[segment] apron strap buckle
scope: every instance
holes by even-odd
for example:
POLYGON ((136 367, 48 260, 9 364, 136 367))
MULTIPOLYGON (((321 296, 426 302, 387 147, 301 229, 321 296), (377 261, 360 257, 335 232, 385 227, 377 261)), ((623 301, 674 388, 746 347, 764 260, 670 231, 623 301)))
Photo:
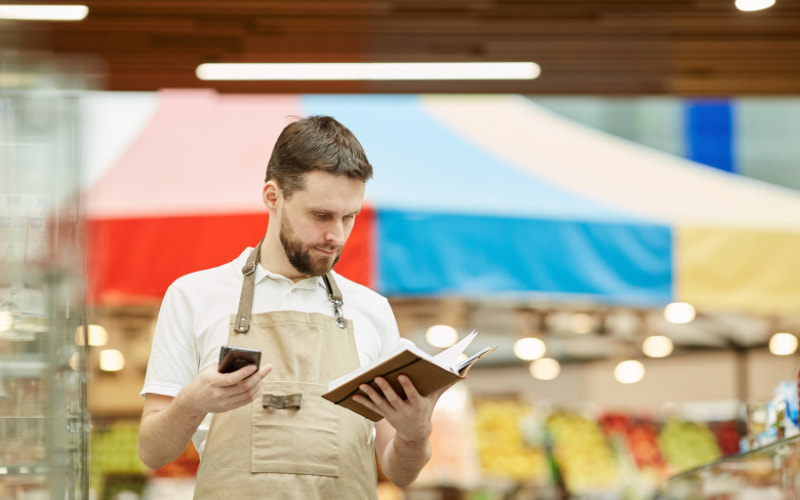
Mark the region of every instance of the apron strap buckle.
POLYGON ((249 330, 249 316, 246 314, 241 314, 237 316, 237 321, 234 327, 234 331, 238 333, 247 333, 249 330))
POLYGON ((322 276, 328 292, 328 299, 333 305, 336 318, 336 325, 341 329, 345 329, 347 325, 347 322, 343 315, 342 311, 343 301, 341 292, 336 283, 330 271, 328 274, 322 276))
POLYGON ((334 308, 334 312, 336 317, 336 323, 338 327, 342 329, 346 328, 347 324, 342 312, 342 308, 343 302, 341 298, 338 298, 331 294, 330 293, 328 297, 334 308))
POLYGON ((300 409, 301 405, 302 395, 301 393, 297 393, 288 395, 265 394, 263 395, 262 406, 264 408, 273 410, 278 409, 300 409))
POLYGON ((257 262, 253 261, 252 261, 245 263, 245 266, 243 266, 242 271, 243 276, 247 276, 255 272, 257 267, 257 262))

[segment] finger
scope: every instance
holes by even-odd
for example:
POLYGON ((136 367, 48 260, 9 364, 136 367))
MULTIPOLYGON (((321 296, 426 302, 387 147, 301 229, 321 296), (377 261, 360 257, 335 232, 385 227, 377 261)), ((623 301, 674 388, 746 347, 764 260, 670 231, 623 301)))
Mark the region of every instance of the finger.
POLYGON ((398 381, 402 387, 405 393, 406 399, 414 399, 422 397, 408 376, 404 375, 398 375, 398 381))
POLYGON ((266 364, 259 369, 257 373, 256 373, 251 376, 245 378, 248 384, 252 385, 256 385, 260 383, 272 370, 272 364, 266 364))
POLYGON ((373 399, 373 397, 377 395, 377 392, 371 385, 367 384, 362 384, 359 386, 359 390, 364 394, 366 398, 373 399))
POLYGON ((262 366, 259 372, 259 375, 262 380, 264 378, 272 371, 273 367, 271 364, 264 364, 266 365, 262 366))
POLYGON ((375 404, 374 404, 372 400, 364 396, 358 394, 353 396, 353 401, 380 415, 382 417, 386 416, 384 412, 375 404))
MULTIPOLYGON (((395 407, 399 404, 401 404, 403 400, 397 393, 394 389, 384 378, 379 377, 375 379, 376 386, 377 384, 383 393, 385 400, 395 407)), ((398 380, 405 377, 401 375, 398 380)), ((413 384, 412 387, 413 390, 413 384)))
POLYGON ((249 364, 229 374, 233 381, 233 385, 248 378, 259 370, 258 366, 251 364, 249 364))
POLYGON ((362 384, 358 387, 361 391, 372 404, 376 406, 380 406, 386 403, 386 399, 382 393, 369 384, 362 384))

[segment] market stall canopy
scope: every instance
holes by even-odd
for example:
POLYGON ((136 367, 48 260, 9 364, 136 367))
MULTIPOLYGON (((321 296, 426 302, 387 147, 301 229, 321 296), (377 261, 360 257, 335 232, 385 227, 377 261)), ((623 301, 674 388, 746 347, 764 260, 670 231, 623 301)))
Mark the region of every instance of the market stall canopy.
POLYGON ((318 95, 223 95, 208 91, 167 91, 156 93, 90 93, 86 99, 90 299, 95 303, 118 303, 145 298, 160 299, 167 285, 179 275, 230 260, 246 245, 254 245, 263 234, 268 220, 260 196, 267 159, 279 131, 296 116, 331 114, 356 133, 376 171, 368 185, 365 206, 337 271, 391 296, 460 295, 478 297, 504 295, 644 306, 684 299, 704 308, 766 312, 796 311, 800 306, 800 268, 791 264, 800 250, 800 195, 792 191, 701 166, 572 123, 519 96, 318 95))

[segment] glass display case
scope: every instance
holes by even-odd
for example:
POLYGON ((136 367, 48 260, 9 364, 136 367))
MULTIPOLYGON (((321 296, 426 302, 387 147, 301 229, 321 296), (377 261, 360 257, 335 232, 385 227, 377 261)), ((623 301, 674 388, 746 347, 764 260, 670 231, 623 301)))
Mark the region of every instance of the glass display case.
POLYGON ((60 59, 58 64, 41 57, 0 51, 0 443, 0 499, 61 499, 88 498, 87 454, 89 419, 86 402, 84 354, 81 331, 86 329, 84 318, 84 241, 80 202, 79 113, 79 92, 85 87, 83 76, 76 73, 77 66, 60 59))
POLYGON ((703 466, 686 471, 670 478, 665 491, 665 498, 672 500, 690 500, 703 499, 726 500, 800 500, 800 436, 794 436, 741 454, 730 456, 703 466))

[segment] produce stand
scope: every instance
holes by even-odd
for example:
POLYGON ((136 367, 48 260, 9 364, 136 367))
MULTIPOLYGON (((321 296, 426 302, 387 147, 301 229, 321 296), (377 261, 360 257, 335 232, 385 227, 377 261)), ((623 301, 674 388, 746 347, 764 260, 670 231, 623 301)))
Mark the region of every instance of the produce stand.
POLYGON ((794 500, 800 498, 798 484, 800 477, 800 436, 794 436, 741 454, 737 454, 685 471, 670 478, 665 489, 666 498, 672 500, 693 500, 704 499, 727 500, 764 500, 777 499, 794 500))

